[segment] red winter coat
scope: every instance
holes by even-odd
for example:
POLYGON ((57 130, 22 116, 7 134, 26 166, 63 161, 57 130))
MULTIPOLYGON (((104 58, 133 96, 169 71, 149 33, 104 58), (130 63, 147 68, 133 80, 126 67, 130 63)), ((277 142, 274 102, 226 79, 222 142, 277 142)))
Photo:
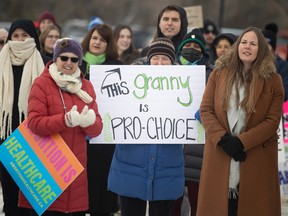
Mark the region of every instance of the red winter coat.
MULTIPOLYGON (((101 117, 98 111, 98 107, 96 101, 96 95, 90 81, 85 79, 81 76, 82 82, 82 89, 86 92, 93 98, 93 102, 85 105, 94 110, 96 114, 96 121, 93 125, 83 128, 79 126, 70 128, 66 126, 64 118, 64 109, 58 87, 50 75, 48 69, 50 64, 48 63, 43 73, 34 82, 32 86, 28 102, 28 126, 31 131, 41 136, 50 135, 57 133, 59 133, 64 140, 85 169, 66 189, 52 204, 47 210, 65 212, 74 212, 88 210, 88 188, 86 164, 87 162, 87 149, 86 136, 93 137, 97 136, 101 133, 103 125, 101 117)), ((62 91, 65 104, 67 108, 68 113, 74 104, 78 106, 78 112, 81 112, 85 104, 76 94, 73 94, 62 91)), ((20 191, 19 205, 20 207, 31 208, 31 206, 22 193, 20 191)))

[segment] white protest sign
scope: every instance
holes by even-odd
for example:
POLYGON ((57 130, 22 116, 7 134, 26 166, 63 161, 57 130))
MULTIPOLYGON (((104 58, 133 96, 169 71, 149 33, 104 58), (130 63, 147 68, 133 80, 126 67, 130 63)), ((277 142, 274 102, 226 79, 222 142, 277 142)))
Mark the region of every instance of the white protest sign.
POLYGON ((90 80, 93 84, 96 93, 99 110, 103 120, 103 131, 99 136, 90 140, 90 143, 141 144, 141 143, 150 144, 193 144, 204 143, 204 130, 201 124, 195 119, 194 115, 199 109, 205 85, 205 66, 189 66, 175 65, 163 66, 141 65, 93 65, 90 69, 90 80))
POLYGON ((286 157, 285 150, 284 139, 283 126, 283 122, 282 124, 283 119, 281 118, 279 127, 277 131, 279 137, 278 140, 278 161, 279 163, 283 163, 286 162, 286 157))

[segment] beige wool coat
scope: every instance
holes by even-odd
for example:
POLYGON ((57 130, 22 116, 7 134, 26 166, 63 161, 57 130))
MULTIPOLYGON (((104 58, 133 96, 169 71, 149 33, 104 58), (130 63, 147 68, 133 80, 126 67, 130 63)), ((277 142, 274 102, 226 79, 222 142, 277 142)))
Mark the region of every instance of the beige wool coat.
MULTIPOLYGON (((263 70, 256 89, 256 113, 247 113, 246 120, 246 130, 238 136, 243 144, 247 157, 245 161, 240 163, 240 183, 238 209, 238 216, 281 216, 280 195, 280 189, 278 173, 277 132, 282 112, 282 107, 284 96, 284 92, 281 77, 272 70, 273 66, 264 61, 263 70)), ((213 71, 210 77, 201 103, 200 112, 202 122, 206 132, 206 139, 198 199, 197 216, 228 216, 228 182, 231 157, 227 155, 221 147, 217 145, 221 138, 226 132, 230 132, 227 118, 227 114, 221 107, 221 98, 220 87, 224 85, 223 78, 229 71, 224 69, 220 71, 213 71)))

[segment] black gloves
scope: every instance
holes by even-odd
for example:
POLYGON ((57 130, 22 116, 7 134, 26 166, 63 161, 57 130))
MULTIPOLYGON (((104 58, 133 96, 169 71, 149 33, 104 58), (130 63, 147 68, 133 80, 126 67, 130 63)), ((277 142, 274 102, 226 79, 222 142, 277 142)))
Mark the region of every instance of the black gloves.
POLYGON ((247 154, 243 151, 244 147, 241 141, 238 137, 230 135, 231 134, 226 133, 221 139, 219 143, 217 144, 220 145, 223 149, 224 151, 236 161, 245 161, 247 154))

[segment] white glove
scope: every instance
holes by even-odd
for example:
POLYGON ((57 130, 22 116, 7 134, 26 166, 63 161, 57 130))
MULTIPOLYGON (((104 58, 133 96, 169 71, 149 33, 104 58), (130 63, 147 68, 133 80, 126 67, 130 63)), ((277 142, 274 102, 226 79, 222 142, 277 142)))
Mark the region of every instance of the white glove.
POLYGON ((96 115, 93 109, 87 109, 89 108, 85 105, 80 115, 80 126, 84 128, 89 126, 95 123, 96 119, 96 115))
POLYGON ((68 127, 75 127, 80 125, 80 115, 78 111, 77 110, 77 105, 74 105, 70 111, 65 114, 65 122, 68 127))

